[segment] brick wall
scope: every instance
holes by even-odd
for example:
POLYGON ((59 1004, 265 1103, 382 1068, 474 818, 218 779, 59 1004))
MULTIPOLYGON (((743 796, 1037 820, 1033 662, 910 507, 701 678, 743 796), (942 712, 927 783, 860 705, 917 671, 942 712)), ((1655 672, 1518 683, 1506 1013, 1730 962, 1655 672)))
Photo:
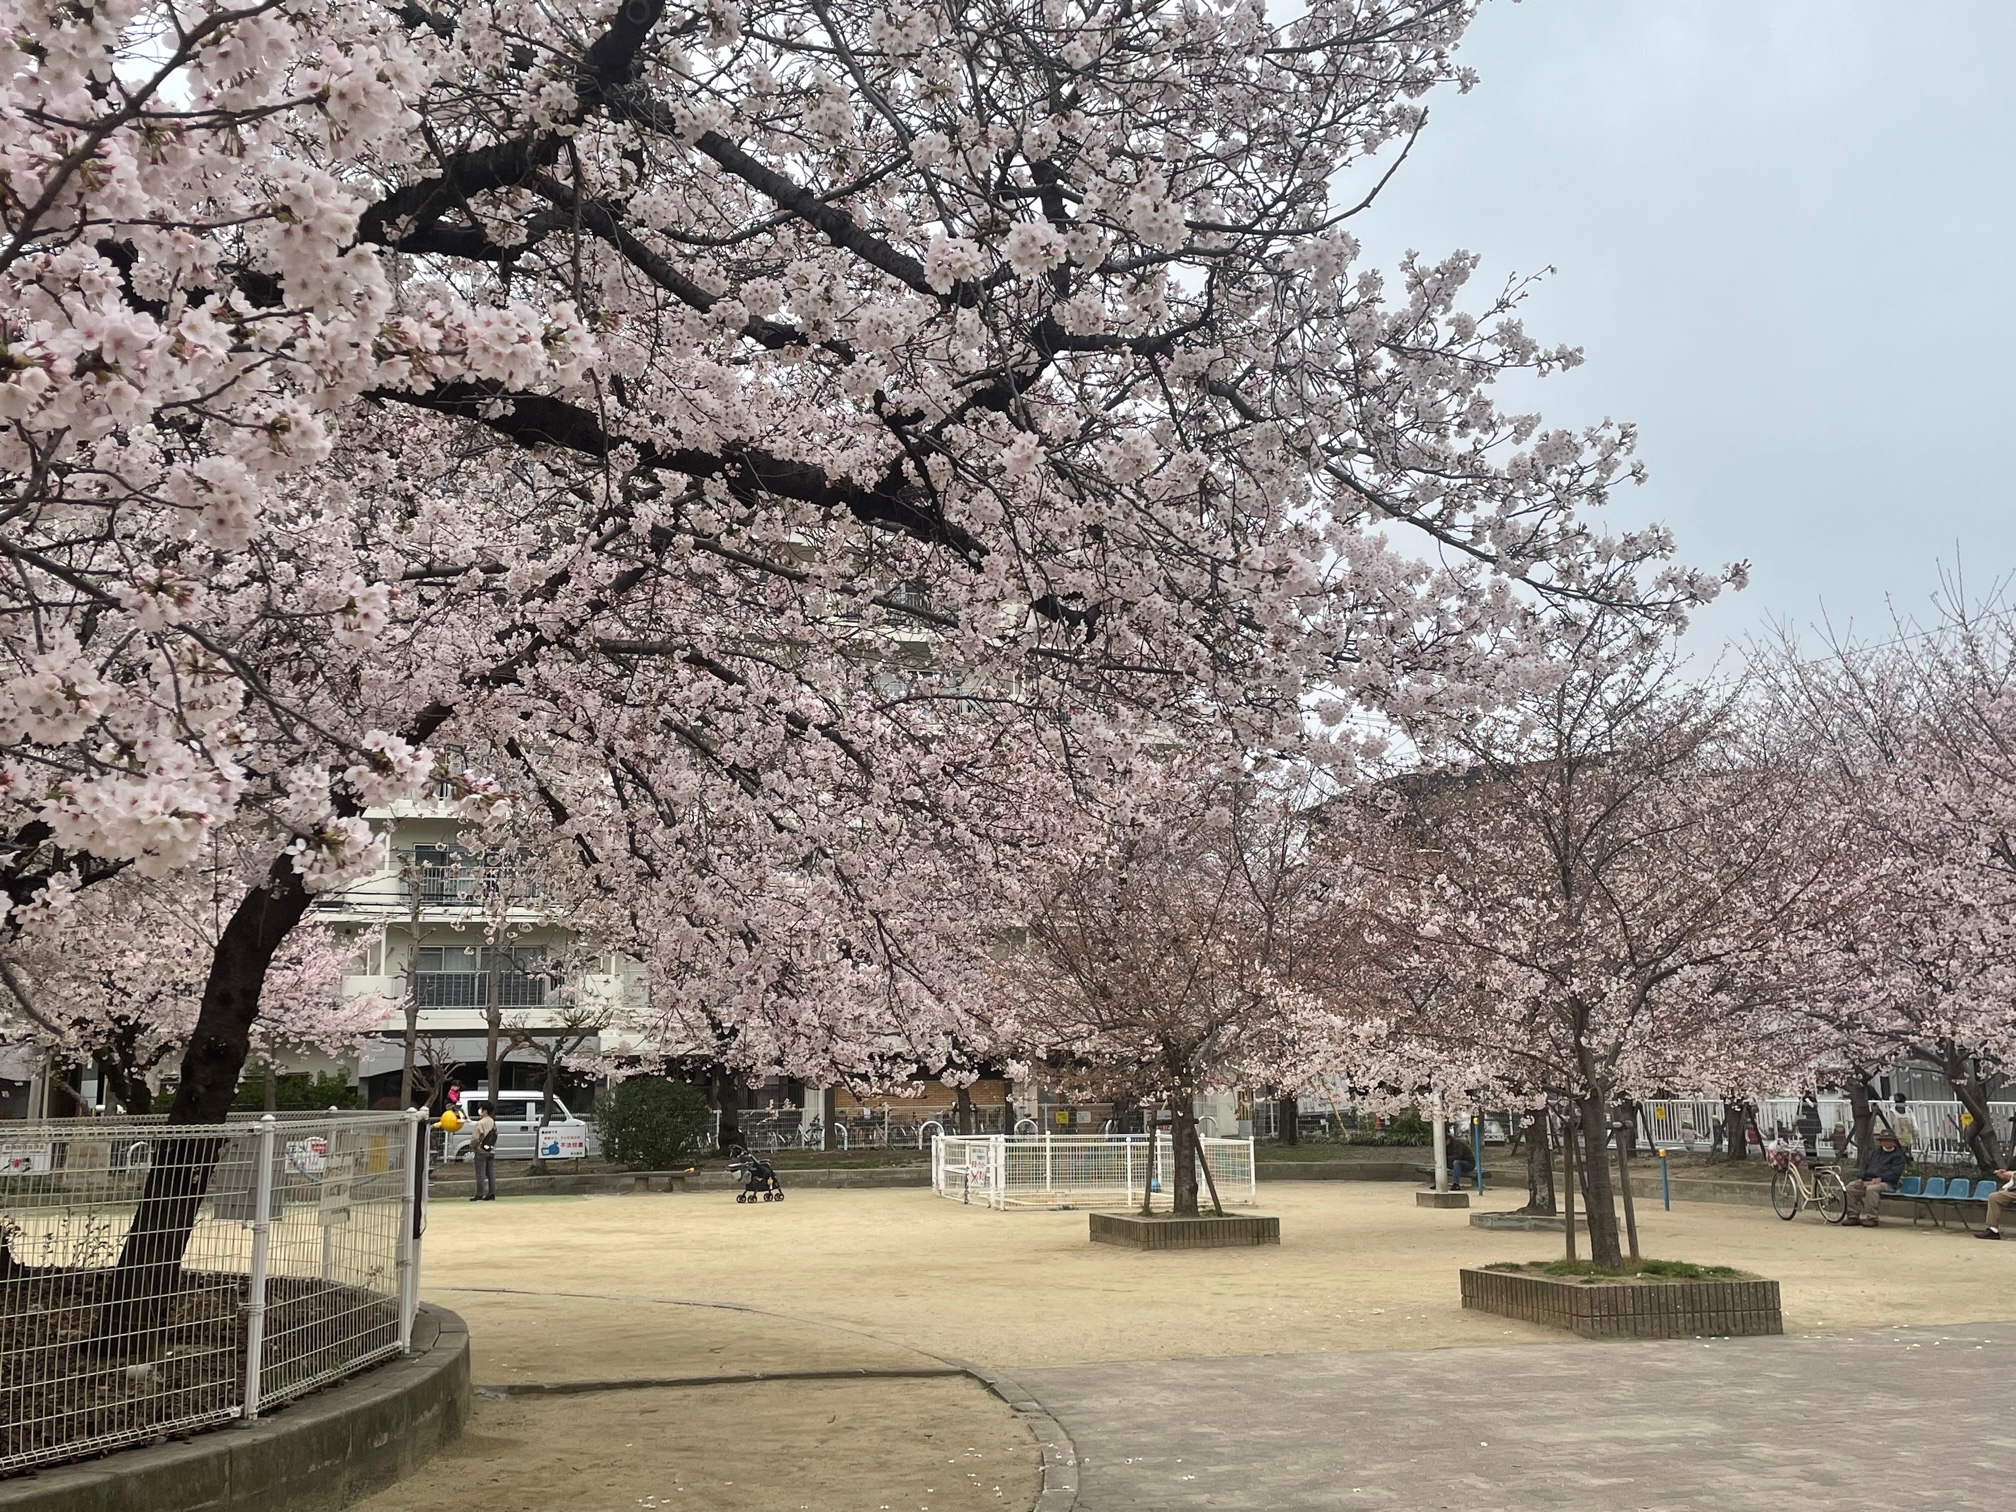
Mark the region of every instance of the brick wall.
POLYGON ((1662 1338, 1779 1334, 1783 1332, 1778 1282, 1767 1280, 1683 1280, 1644 1282, 1587 1283, 1526 1273, 1465 1268, 1461 1272, 1462 1306, 1563 1329, 1594 1338, 1662 1338))

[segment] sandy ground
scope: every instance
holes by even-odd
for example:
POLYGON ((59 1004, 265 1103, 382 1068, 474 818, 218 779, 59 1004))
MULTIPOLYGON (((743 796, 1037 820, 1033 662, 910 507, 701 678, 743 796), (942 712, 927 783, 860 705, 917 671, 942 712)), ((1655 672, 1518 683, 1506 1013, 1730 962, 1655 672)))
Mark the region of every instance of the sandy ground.
MULTIPOLYGON (((539 1223, 522 1222, 509 1203, 436 1207, 426 1245, 426 1292, 471 1318, 478 1380, 621 1374, 599 1352, 611 1347, 667 1370, 764 1368, 730 1361, 720 1335, 750 1328, 765 1350, 796 1340, 724 1318, 654 1322, 628 1315, 603 1325, 604 1305, 552 1297, 551 1292, 738 1303, 925 1351, 1010 1367, 1202 1354, 1277 1353, 1555 1340, 1553 1332, 1462 1312, 1455 1272, 1460 1265, 1555 1256, 1560 1236, 1472 1229, 1464 1211, 1420 1209, 1399 1183, 1296 1183, 1263 1186, 1261 1209, 1283 1218, 1279 1249, 1144 1253, 1088 1243, 1085 1212, 997 1212, 950 1203, 922 1189, 795 1192, 783 1204, 738 1206, 722 1193, 593 1197, 541 1205, 539 1223), (464 1289, 493 1286, 547 1292, 539 1303, 464 1289)), ((1791 1331, 2016 1318, 2016 1249, 1893 1222, 1876 1231, 1829 1228, 1810 1214, 1785 1224, 1767 1209, 1701 1203, 1639 1212, 1645 1254, 1735 1266, 1780 1280, 1791 1331)), ((850 1348, 823 1331, 807 1351, 850 1348)))
POLYGON ((1024 1512, 1035 1502, 1039 1471, 1029 1433, 999 1401, 968 1379, 804 1382, 481 1401, 465 1435, 410 1478, 358 1506, 355 1512, 437 1512, 462 1508, 493 1512, 634 1512, 638 1509, 690 1508, 697 1512, 964 1512, 1005 1507, 1024 1512))
MULTIPOLYGON (((1283 1218, 1280 1248, 1147 1254, 1088 1243, 1085 1212, 998 1212, 959 1206, 919 1189, 795 1191, 785 1203, 739 1207, 725 1193, 650 1194, 436 1206, 427 1235, 425 1294, 469 1318, 479 1384, 922 1364, 953 1356, 1005 1367, 1204 1356, 1562 1341, 1555 1331, 1462 1311, 1454 1273, 1460 1265, 1558 1255, 1560 1236, 1474 1230, 1462 1211, 1420 1209, 1398 1183, 1293 1183, 1263 1186, 1261 1209, 1283 1218)), ((480 1402, 468 1439, 413 1479, 363 1506, 371 1512, 422 1512, 482 1487, 486 1512, 585 1512, 687 1504, 738 1510, 1029 1507, 1037 1485, 1037 1447, 1006 1406, 967 1380, 736 1385, 480 1402)), ((1787 1225, 1763 1208, 1692 1204, 1639 1214, 1645 1254, 1733 1266, 1780 1279, 1790 1332, 2016 1318, 2016 1249, 1892 1223, 1877 1231, 1831 1229, 1809 1215, 1787 1225)))

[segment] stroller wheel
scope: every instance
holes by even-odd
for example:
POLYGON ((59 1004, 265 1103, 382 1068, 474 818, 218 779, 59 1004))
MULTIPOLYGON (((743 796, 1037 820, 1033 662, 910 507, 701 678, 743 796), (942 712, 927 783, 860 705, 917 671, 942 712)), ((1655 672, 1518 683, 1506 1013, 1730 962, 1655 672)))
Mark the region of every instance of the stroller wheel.
POLYGON ((746 1203, 748 1198, 746 1193, 737 1193, 735 1199, 738 1204, 746 1203))
POLYGON ((780 1188, 775 1192, 774 1196, 775 1200, 780 1201, 784 1200, 786 1193, 780 1188))

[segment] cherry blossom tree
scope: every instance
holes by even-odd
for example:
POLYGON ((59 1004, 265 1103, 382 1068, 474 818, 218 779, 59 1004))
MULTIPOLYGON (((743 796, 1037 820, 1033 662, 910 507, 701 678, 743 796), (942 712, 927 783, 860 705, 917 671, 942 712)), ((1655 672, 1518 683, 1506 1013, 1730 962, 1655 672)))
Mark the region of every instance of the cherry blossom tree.
POLYGON ((1394 1026, 1450 1056, 1456 1073, 1499 1080, 1566 1103, 1587 1198, 1592 1258, 1613 1268, 1621 1259, 1607 1148, 1617 1102, 1672 1084, 1756 1090, 1798 1080, 1819 1048, 1802 1010, 1826 955, 1826 929, 1845 905, 1836 835, 1813 812, 1805 766, 1754 735, 1742 690, 1683 680, 1669 650, 1630 623, 1599 613, 1562 646, 1559 678, 1505 710, 1417 728, 1424 769, 1379 791, 1390 828, 1391 891, 1379 911, 1394 936, 1388 952, 1408 979, 1439 983, 1427 1011, 1394 1026))
MULTIPOLYGON (((1209 707, 1254 750, 1291 738, 1307 714, 1464 701, 1519 678, 1555 606, 1599 602, 1670 620, 1720 581, 1672 566, 1663 530, 1606 532, 1596 512, 1637 470, 1628 426, 1566 432, 1494 403, 1494 383, 1580 360, 1526 334, 1520 281, 1474 296, 1475 256, 1367 268, 1349 228, 1424 125, 1427 92, 1470 82, 1452 56, 1473 7, 1448 0, 1321 0, 1278 22, 1253 5, 1145 5, 464 0, 396 7, 252 0, 123 0, 91 8, 0 2, 0 448, 8 585, 0 599, 0 883, 17 914, 128 871, 165 877, 231 821, 266 826, 269 860, 223 917, 170 1114, 180 1124, 222 1118, 250 1045, 269 963, 321 891, 374 864, 369 810, 448 781, 479 811, 512 794, 550 837, 537 851, 653 963, 654 1012, 719 1022, 739 1064, 937 1064, 965 963, 947 870, 1039 849, 1041 823, 1083 771, 1173 708, 1209 707), (451 740, 484 757, 465 770, 432 754, 451 740)), ((154 1162, 144 1233, 181 1234, 201 1191, 168 1191, 189 1158, 154 1162)))
MULTIPOLYGON (((183 886, 187 876, 166 884, 127 873, 52 913, 46 929, 34 913, 0 947, 0 977, 7 989, 0 1011, 9 1039, 97 1066, 107 1088, 107 1102, 136 1115, 154 1111, 158 1078, 182 1054, 197 1019, 202 988, 216 945, 215 915, 209 898, 191 899, 183 886)), ((267 976, 253 1049, 267 1057, 310 1049, 337 1057, 354 1051, 392 1006, 375 994, 343 995, 341 978, 360 946, 327 926, 308 925, 293 932, 276 954, 267 976)))
POLYGON ((1074 857, 1034 884, 1023 934, 1004 949, 987 980, 996 1053, 1023 1062, 1043 1083, 1171 1109, 1173 1213, 1195 1217, 1202 1155, 1193 1100, 1205 1090, 1255 1083, 1300 1084, 1329 1046, 1336 1027, 1320 993, 1332 958, 1328 885, 1311 860, 1305 786, 1188 754, 1160 753, 1115 782, 1110 803, 1087 814, 1088 831, 1074 857))
POLYGON ((1872 647, 1843 636, 1816 658, 1788 640, 1760 659, 1760 674, 1772 684, 1781 718, 1809 731, 1832 797, 1829 803, 1862 882, 1861 903, 1836 934, 1841 989, 1813 1005, 1835 1040, 1835 1059, 1857 1070, 1909 1058, 1937 1068, 1949 1081, 1966 1117, 1960 1133, 1983 1172, 2005 1163, 1989 1093, 2016 1060, 2016 707, 2016 624, 2007 605, 1993 598, 1978 606, 1955 594, 1932 626, 1901 625, 1889 643, 1872 647))

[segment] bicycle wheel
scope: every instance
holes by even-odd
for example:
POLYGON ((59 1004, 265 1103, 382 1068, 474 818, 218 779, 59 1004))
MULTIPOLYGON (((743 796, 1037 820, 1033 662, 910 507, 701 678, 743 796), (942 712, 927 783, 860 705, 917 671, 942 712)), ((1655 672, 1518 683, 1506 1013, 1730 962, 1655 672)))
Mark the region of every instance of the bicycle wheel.
POLYGON ((1802 1205, 1802 1196, 1798 1184, 1789 1170, 1780 1169, 1773 1174, 1771 1196, 1773 1209, 1782 1220, 1790 1221, 1796 1217, 1802 1205))
POLYGON ((1845 1181, 1837 1170, 1825 1169, 1816 1173, 1817 1194, 1815 1200, 1815 1206, 1826 1221, 1832 1224, 1840 1224, 1846 1215, 1847 1202, 1845 1181))

